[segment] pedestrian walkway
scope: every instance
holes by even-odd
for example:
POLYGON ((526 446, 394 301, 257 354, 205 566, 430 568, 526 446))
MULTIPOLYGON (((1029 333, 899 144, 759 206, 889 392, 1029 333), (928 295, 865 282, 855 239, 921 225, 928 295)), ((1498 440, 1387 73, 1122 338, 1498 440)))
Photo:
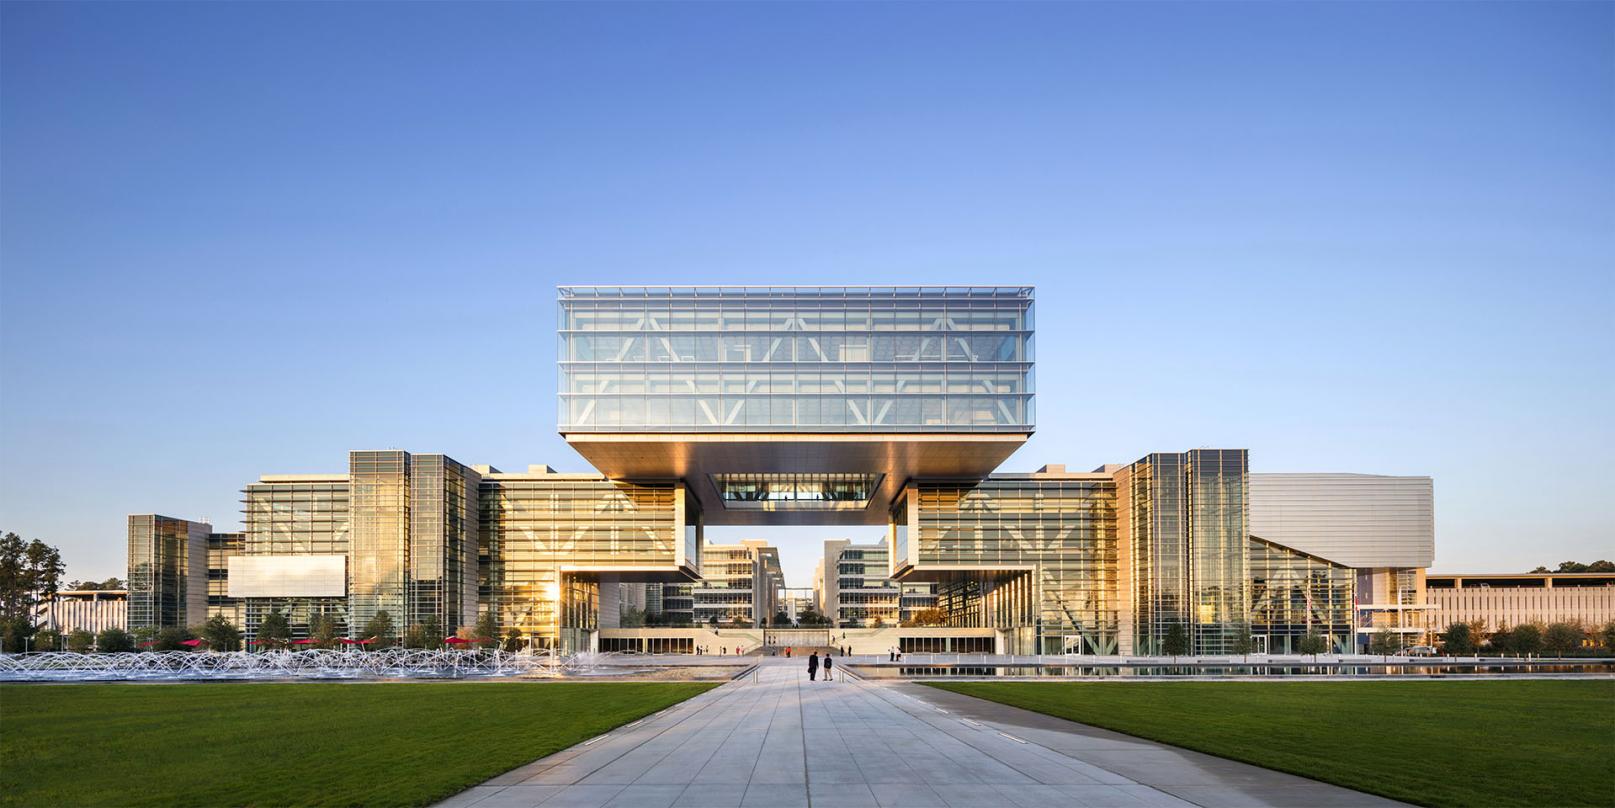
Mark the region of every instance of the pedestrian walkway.
POLYGON ((912 684, 862 682, 837 671, 836 682, 808 681, 803 659, 764 658, 755 678, 732 682, 648 718, 507 773, 440 803, 441 808, 601 808, 711 808, 820 806, 826 808, 1119 806, 1385 806, 1397 804, 1361 793, 912 684))

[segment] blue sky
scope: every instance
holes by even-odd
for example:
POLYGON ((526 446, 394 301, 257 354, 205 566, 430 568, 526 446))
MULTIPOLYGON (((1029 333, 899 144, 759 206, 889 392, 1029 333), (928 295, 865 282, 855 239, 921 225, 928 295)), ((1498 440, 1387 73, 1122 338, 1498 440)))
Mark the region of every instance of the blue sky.
MULTIPOLYGON (((237 526, 240 486, 262 473, 342 470, 347 449, 398 447, 506 467, 585 467, 555 434, 554 285, 569 283, 1029 283, 1038 286, 1039 432, 1005 470, 1058 462, 1084 468, 1192 446, 1248 446, 1253 470, 1431 474, 1437 482, 1437 569, 1495 571, 1615 555, 1610 513, 1615 445, 1615 6, 1607 3, 1097 4, 7 4, 0 17, 0 527, 62 546, 72 578, 123 573, 125 513, 153 511, 237 526)), ((823 530, 778 531, 793 584, 804 585, 823 530)))

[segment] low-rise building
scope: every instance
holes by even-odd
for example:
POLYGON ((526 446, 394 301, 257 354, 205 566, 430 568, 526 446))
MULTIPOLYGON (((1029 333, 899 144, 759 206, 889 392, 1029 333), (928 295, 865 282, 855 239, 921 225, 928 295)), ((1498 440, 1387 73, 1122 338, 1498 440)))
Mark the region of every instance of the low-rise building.
POLYGON ((1424 613, 1426 628, 1432 633, 1440 633, 1455 622, 1479 625, 1489 632, 1525 624, 1574 623, 1590 629, 1615 621, 1615 573, 1432 574, 1425 576, 1425 592, 1430 608, 1424 613))

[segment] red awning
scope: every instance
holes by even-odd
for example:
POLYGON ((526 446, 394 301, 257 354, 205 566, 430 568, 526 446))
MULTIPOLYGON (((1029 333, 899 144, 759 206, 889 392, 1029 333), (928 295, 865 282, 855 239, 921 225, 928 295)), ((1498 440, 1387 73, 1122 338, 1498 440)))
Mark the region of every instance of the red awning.
POLYGON ((317 643, 318 641, 312 638, 301 639, 292 641, 292 644, 303 645, 311 645, 317 643))
POLYGON ((340 638, 337 642, 347 645, 363 645, 373 642, 373 638, 361 639, 340 638))
POLYGON ((457 645, 478 642, 475 640, 467 639, 456 636, 452 636, 445 638, 444 642, 457 645))
POLYGON ((207 640, 198 638, 200 639, 192 639, 183 641, 179 644, 194 648, 207 643, 207 640))

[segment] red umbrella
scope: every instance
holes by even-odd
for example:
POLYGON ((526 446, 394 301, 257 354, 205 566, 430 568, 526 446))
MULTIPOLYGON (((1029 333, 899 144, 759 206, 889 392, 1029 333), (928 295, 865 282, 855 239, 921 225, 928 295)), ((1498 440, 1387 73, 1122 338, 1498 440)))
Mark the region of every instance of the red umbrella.
POLYGON ((456 636, 452 636, 445 638, 444 642, 456 645, 471 644, 477 642, 476 640, 467 639, 456 636))
POLYGON ((309 645, 316 644, 318 640, 310 638, 301 639, 292 641, 292 644, 301 645, 309 645))
POLYGON ((359 639, 339 638, 337 642, 347 645, 361 645, 370 643, 372 639, 359 639))
POLYGON ((198 638, 199 639, 192 639, 183 641, 179 644, 193 648, 194 648, 207 643, 207 640, 198 638))

